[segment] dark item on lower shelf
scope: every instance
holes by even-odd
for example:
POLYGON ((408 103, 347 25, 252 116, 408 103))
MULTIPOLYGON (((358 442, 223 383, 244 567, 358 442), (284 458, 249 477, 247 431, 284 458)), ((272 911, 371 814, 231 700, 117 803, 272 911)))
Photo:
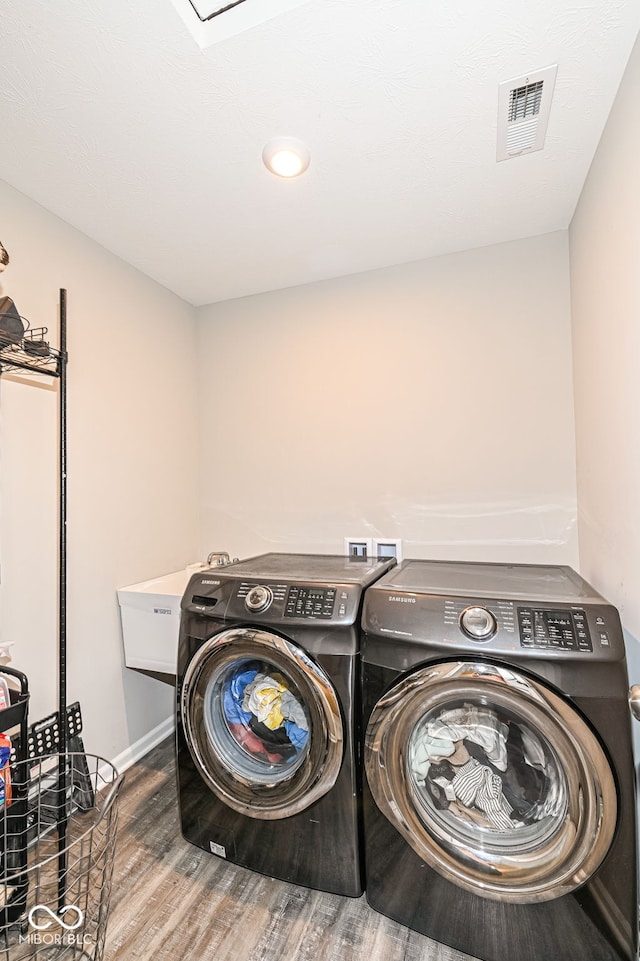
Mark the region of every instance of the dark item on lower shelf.
POLYGON ((28 785, 26 776, 20 769, 23 762, 17 763, 16 746, 25 742, 27 735, 29 693, 27 677, 18 670, 2 665, 0 672, 11 684, 9 688, 10 705, 0 712, 0 730, 7 732, 12 740, 12 753, 9 765, 10 776, 12 783, 10 800, 7 796, 0 810, 0 928, 8 920, 21 916, 28 889, 28 881, 26 873, 26 863, 28 785), (11 884, 4 882, 8 874, 15 878, 11 884), (17 736, 16 729, 20 732, 17 736))
POLYGON ((74 812, 89 812, 94 806, 96 800, 87 762, 82 738, 70 738, 68 746, 69 753, 40 758, 39 770, 43 776, 36 796, 31 790, 27 815, 27 846, 31 845, 37 838, 45 835, 49 829, 57 829, 61 819, 68 820, 74 812), (66 796, 62 805, 58 786, 59 782, 60 763, 66 756, 67 762, 65 767, 66 779, 66 796))
MULTIPOLYGON (((81 735, 83 725, 80 704, 77 700, 66 708, 65 748, 68 752, 74 754, 73 777, 67 782, 68 802, 74 809, 87 810, 94 805, 95 799, 86 764, 83 765, 84 747, 81 735)), ((14 739, 13 745, 15 757, 24 757, 27 763, 36 759, 45 759, 62 751, 63 747, 58 712, 29 725, 26 750, 22 752, 20 739, 14 739)), ((29 821, 29 831, 34 826, 30 810, 29 821)))
POLYGON ((22 340, 25 330, 25 326, 11 298, 5 296, 0 299, 0 345, 7 344, 17 344, 22 340))
POLYGON ((44 339, 47 332, 47 327, 40 327, 25 331, 22 347, 25 353, 31 356, 42 357, 48 356, 50 352, 50 347, 49 342, 44 339))
MULTIPOLYGON (((0 666, 0 675, 16 679, 20 685, 20 690, 9 687, 10 705, 0 712, 0 731, 7 732, 15 727, 25 725, 27 720, 29 696, 26 677, 19 672, 5 666, 0 666)), ((18 738, 12 738, 12 760, 15 753, 15 744, 18 738)))

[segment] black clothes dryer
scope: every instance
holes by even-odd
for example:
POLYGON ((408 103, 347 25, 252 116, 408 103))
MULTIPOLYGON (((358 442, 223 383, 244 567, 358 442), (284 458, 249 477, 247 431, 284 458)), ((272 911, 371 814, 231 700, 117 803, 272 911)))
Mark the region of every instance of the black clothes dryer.
POLYGON ((361 821, 361 775, 356 751, 359 720, 359 626, 364 589, 394 564, 339 556, 271 553, 193 575, 183 596, 177 670, 177 774, 181 824, 184 837, 199 847, 260 873, 320 890, 357 897, 362 894, 361 821))
POLYGON ((617 612, 569 567, 408 561, 395 568, 368 590, 364 605, 362 648, 365 776, 363 787, 367 900, 376 910, 432 938, 485 961, 635 961, 637 954, 636 827, 628 687, 623 637, 617 612))

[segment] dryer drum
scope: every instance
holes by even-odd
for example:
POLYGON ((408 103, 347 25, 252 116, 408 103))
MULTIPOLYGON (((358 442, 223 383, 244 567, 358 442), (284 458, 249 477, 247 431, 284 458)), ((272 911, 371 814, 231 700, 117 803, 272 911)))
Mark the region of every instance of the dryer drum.
POLYGON ((241 628, 227 630, 207 641, 188 665, 180 697, 180 708, 188 749, 206 784, 229 808, 251 817, 266 820, 285 818, 302 811, 331 790, 337 779, 343 759, 343 722, 336 693, 325 672, 301 649, 281 636, 264 631, 241 628))
POLYGON ((611 768, 597 738, 574 708, 545 685, 513 670, 487 663, 460 661, 428 665, 405 677, 377 702, 367 728, 365 743, 365 771, 376 805, 422 859, 445 878, 475 895, 504 902, 529 903, 555 899, 584 884, 599 866, 610 848, 617 824, 617 794, 611 768))

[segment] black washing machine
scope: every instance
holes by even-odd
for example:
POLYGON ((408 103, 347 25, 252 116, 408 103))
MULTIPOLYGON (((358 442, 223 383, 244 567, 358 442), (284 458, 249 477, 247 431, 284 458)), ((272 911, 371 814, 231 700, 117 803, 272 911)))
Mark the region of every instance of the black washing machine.
POLYGON ((181 824, 184 837, 199 847, 265 875, 317 889, 355 897, 362 894, 360 766, 357 754, 359 719, 359 626, 364 590, 396 562, 338 556, 271 553, 193 575, 183 597, 177 671, 177 774, 181 824))
POLYGON ((363 613, 362 649, 365 777, 363 787, 367 900, 376 910, 440 942, 487 961, 630 961, 638 956, 635 801, 626 661, 618 612, 569 567, 407 561, 398 566, 367 591, 363 613))

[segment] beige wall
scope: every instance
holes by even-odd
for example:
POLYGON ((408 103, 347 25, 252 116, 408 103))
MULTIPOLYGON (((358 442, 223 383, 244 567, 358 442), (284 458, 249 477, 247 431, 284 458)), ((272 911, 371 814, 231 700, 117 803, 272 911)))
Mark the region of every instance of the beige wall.
MULTIPOLYGON (((194 310, 7 185, 0 183, 1 239, 12 261, 0 278, 0 293, 10 295, 33 326, 46 324, 57 346, 58 289, 68 289, 69 551, 69 701, 80 699, 85 723, 86 750, 114 758, 172 713, 172 693, 169 687, 124 668, 116 588, 182 567, 195 558, 196 524, 195 329, 194 310)), ((56 569, 57 393, 2 379, 0 388, 0 546, 2 566, 0 640, 14 640, 13 663, 29 675, 33 695, 30 715, 33 722, 56 708, 56 569)))
POLYGON ((640 125, 638 121, 638 99, 640 95, 640 40, 634 49, 570 228, 571 285, 573 326, 580 561, 581 572, 620 609, 626 629, 640 639, 640 325, 640 179, 637 172, 640 153, 640 125))
POLYGON ((200 552, 222 548, 242 557, 267 550, 342 552, 344 535, 402 537, 406 556, 577 563, 575 476, 567 233, 558 233, 210 306, 198 310, 202 518, 200 552))
MULTIPOLYGON (((4 241, 13 259, 1 285, 31 320, 55 327, 59 286, 69 291, 69 694, 83 703, 88 749, 114 757, 171 714, 171 690, 124 667, 115 588, 178 568, 215 548, 243 556, 267 550, 341 551, 344 535, 403 537, 406 556, 577 563, 567 234, 563 232, 207 307, 197 312, 10 188, 0 184, 4 241)), ((1 386, 2 547, 1 638, 16 640, 14 662, 30 674, 34 691, 33 720, 55 707, 55 547, 56 393, 6 381, 1 386)))

